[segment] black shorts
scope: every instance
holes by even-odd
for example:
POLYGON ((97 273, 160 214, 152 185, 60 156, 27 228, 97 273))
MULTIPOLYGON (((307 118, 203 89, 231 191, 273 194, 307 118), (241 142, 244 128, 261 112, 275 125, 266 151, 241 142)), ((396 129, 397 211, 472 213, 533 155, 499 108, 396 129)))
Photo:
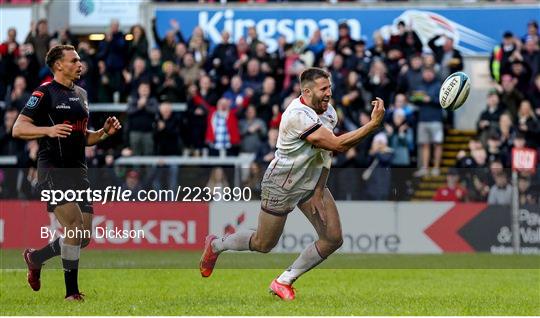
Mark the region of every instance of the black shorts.
MULTIPOLYGON (((49 191, 49 196, 50 198, 52 194, 50 191, 55 190, 59 190, 65 193, 69 190, 73 190, 75 193, 80 190, 85 190, 89 188, 90 184, 86 169, 74 168, 38 168, 38 188, 42 199, 44 198, 43 191, 49 191)), ((52 199, 47 200, 47 212, 54 212, 55 207, 68 203, 73 202, 78 204, 81 211, 85 213, 93 213, 92 202, 87 200, 86 195, 81 195, 81 202, 76 199, 71 201, 65 199, 55 202, 55 204, 51 203, 52 199)))

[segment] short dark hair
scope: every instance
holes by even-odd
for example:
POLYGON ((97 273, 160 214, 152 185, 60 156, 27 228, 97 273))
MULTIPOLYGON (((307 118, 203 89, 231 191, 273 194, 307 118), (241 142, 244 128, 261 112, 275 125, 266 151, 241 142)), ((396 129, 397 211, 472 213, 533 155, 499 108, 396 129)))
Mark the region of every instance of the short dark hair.
POLYGON ((55 62, 63 58, 64 55, 64 51, 76 51, 75 47, 71 45, 58 45, 53 47, 47 52, 46 57, 46 63, 48 67, 52 70, 53 70, 53 66, 55 62))
POLYGON ((320 68, 313 67, 305 69, 301 74, 300 77, 300 83, 301 87, 308 83, 312 83, 316 80, 320 78, 326 78, 328 79, 332 76, 328 72, 320 68))

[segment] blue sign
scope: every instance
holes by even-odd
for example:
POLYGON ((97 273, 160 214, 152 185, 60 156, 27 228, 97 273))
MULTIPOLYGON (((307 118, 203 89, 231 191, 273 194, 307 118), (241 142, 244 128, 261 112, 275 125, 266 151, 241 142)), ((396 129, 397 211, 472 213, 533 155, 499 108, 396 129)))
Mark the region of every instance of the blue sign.
POLYGON ((269 52, 275 50, 278 38, 283 35, 289 43, 298 40, 308 40, 315 29, 320 29, 323 39, 337 39, 339 23, 345 21, 349 24, 352 37, 356 39, 364 38, 371 46, 373 33, 379 31, 386 39, 394 32, 399 21, 403 21, 417 33, 425 45, 434 35, 444 34, 452 37, 458 49, 466 55, 488 54, 496 44, 500 42, 504 31, 511 31, 519 37, 526 33, 526 23, 531 20, 540 20, 540 5, 535 6, 501 7, 492 8, 482 7, 460 8, 427 8, 421 7, 413 9, 342 7, 329 8, 299 7, 262 8, 184 9, 156 9, 156 14, 158 33, 163 37, 170 27, 170 20, 175 19, 179 21, 185 37, 189 37, 192 29, 197 26, 201 27, 213 45, 221 41, 221 32, 226 30, 231 34, 231 38, 235 43, 240 38, 246 36, 248 27, 255 26, 259 39, 267 43, 269 52))

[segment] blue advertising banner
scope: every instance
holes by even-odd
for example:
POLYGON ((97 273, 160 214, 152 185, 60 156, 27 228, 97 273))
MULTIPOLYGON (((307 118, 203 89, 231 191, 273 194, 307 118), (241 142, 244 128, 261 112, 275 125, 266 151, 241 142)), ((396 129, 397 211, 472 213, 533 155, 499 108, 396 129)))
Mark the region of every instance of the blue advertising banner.
POLYGON ((320 29, 323 39, 337 38, 339 22, 345 21, 349 24, 352 37, 356 39, 364 38, 371 46, 373 32, 378 31, 387 39, 395 30, 397 23, 403 21, 417 32, 424 44, 436 35, 443 34, 453 37, 457 47, 466 55, 488 54, 501 39, 504 32, 509 31, 520 37, 526 33, 526 23, 531 20, 540 20, 540 5, 535 6, 505 7, 488 8, 484 7, 458 8, 416 8, 412 9, 394 8, 370 8, 348 7, 323 8, 305 7, 257 8, 189 9, 171 9, 157 8, 155 14, 157 21, 158 32, 162 37, 170 27, 170 20, 175 19, 179 21, 185 37, 189 36, 194 27, 200 26, 213 45, 221 41, 220 33, 225 29, 230 33, 234 42, 246 35, 248 27, 255 26, 260 40, 267 43, 269 52, 275 50, 278 38, 283 35, 289 43, 298 40, 308 40, 315 29, 320 29))

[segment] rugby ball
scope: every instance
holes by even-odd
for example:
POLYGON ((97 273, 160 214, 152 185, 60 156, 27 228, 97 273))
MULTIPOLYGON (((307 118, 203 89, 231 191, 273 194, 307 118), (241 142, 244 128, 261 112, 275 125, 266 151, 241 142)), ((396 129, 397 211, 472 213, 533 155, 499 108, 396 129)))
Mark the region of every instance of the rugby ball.
POLYGON ((470 80, 466 73, 460 72, 456 72, 447 77, 447 78, 441 86, 439 95, 439 99, 441 107, 447 110, 454 111, 461 107, 467 99, 470 89, 470 80))

